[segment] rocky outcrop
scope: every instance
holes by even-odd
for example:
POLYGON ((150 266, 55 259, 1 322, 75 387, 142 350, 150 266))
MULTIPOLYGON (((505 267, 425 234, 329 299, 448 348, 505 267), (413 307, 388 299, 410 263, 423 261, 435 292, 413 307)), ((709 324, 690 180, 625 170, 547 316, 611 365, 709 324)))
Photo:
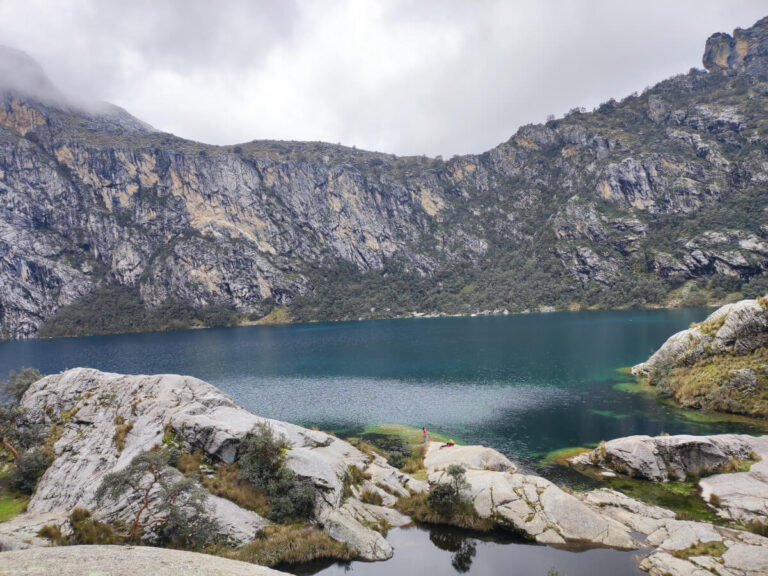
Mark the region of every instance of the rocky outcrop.
POLYGON ((431 484, 451 481, 445 472, 450 465, 458 465, 466 468, 466 479, 470 485, 465 494, 473 503, 480 518, 494 518, 498 524, 523 534, 543 544, 557 544, 576 543, 627 549, 631 549, 637 546, 628 529, 620 523, 605 518, 574 496, 565 492, 549 481, 541 477, 517 473, 517 467, 504 457, 490 449, 479 446, 469 446, 442 448, 440 443, 432 442, 429 447, 424 460, 431 484))
MULTIPOLYGON (((25 394, 22 404, 32 419, 57 428, 60 436, 54 447, 55 459, 39 482, 26 513, 15 520, 15 524, 0 526, 0 545, 6 548, 23 546, 28 531, 25 527, 41 518, 64 520, 76 506, 91 510, 102 520, 130 520, 133 505, 124 499, 104 502, 97 501, 96 492, 104 475, 128 465, 136 455, 171 440, 185 452, 202 452, 211 462, 231 463, 236 459, 239 440, 260 423, 265 423, 290 443, 286 462, 299 477, 308 479, 318 488, 317 521, 334 538, 346 542, 365 559, 380 560, 392 556, 392 548, 381 535, 360 522, 362 505, 345 497, 343 480, 350 466, 363 470, 374 463, 377 477, 386 480, 386 484, 404 493, 426 489, 425 485, 390 467, 379 457, 375 461, 347 443, 332 436, 283 422, 261 418, 239 407, 228 397, 210 385, 195 378, 172 375, 132 376, 105 373, 88 369, 75 369, 39 380, 25 394), (116 439, 117 427, 128 426, 121 450, 116 439)), ((249 542, 269 521, 228 501, 209 494, 208 502, 224 533, 235 543, 249 542)), ((364 509, 367 517, 381 515, 390 519, 391 512, 382 513, 375 509, 364 509)), ((162 507, 164 502, 153 502, 153 506, 162 507)))
POLYGON ((661 304, 680 280, 728 276, 744 284, 768 269, 767 231, 760 228, 768 166, 762 123, 768 92, 760 81, 767 67, 765 18, 752 28, 710 38, 704 60, 711 73, 692 71, 618 102, 610 100, 591 113, 578 110, 546 124, 526 126, 506 142, 482 154, 442 159, 394 156, 321 143, 255 141, 234 146, 209 146, 164 134, 112 106, 90 107, 64 100, 37 65, 18 51, 0 50, 0 284, 0 337, 20 338, 47 335, 138 329, 110 317, 93 321, 94 302, 103 304, 118 285, 149 315, 140 328, 163 328, 167 323, 150 321, 166 307, 184 309, 200 323, 214 323, 209 311, 225 309, 237 320, 261 318, 275 306, 291 307, 298 320, 385 317, 421 312, 455 314, 486 310, 518 311, 571 305, 614 306, 661 304), (380 274, 399 285, 394 295, 380 289, 380 274), (731 230, 721 231, 722 215, 730 215, 731 230), (364 290, 377 291, 374 309, 364 290), (441 290, 431 291, 439 274, 441 290), (679 233, 684 218, 687 237, 679 233))
POLYGON ((741 355, 751 352, 768 344, 768 314, 762 303, 757 300, 744 300, 723 306, 707 317, 705 321, 670 337, 647 361, 631 368, 634 375, 648 376, 658 371, 680 365, 691 364, 700 359, 710 356, 727 353, 741 355))
POLYGON ((716 505, 718 513, 721 517, 748 525, 754 523, 768 525, 768 437, 764 436, 753 440, 752 445, 755 456, 759 461, 753 463, 748 471, 726 474, 717 474, 703 478, 699 482, 703 498, 716 505))
POLYGON ((660 393, 673 397, 685 407, 740 413, 764 418, 768 416, 768 406, 765 399, 765 391, 768 387, 768 301, 759 297, 757 300, 744 300, 721 307, 702 322, 671 336, 648 360, 632 368, 632 373, 637 376, 647 377, 660 393))
POLYGON ((679 435, 654 437, 644 436, 632 436, 608 441, 600 444, 598 448, 571 459, 574 464, 584 466, 600 466, 633 477, 647 480, 665 482, 672 480, 682 481, 691 476, 697 477, 716 473, 729 466, 734 459, 749 460, 756 457, 756 438, 746 435, 726 435, 704 436, 679 435))
POLYGON ((256 565, 198 553, 149 547, 107 546, 69 546, 65 547, 38 548, 2 553, 0 567, 0 576, 49 576, 53 574, 60 576, 104 575, 115 576, 154 576, 158 574, 165 576, 280 576, 286 573, 256 565))
MULTIPOLYGON (((698 482, 702 498, 710 503, 721 517, 746 525, 753 523, 768 525, 768 436, 729 435, 699 436, 680 435, 655 437, 635 436, 612 440, 601 444, 597 449, 572 458, 571 463, 578 467, 596 466, 633 477, 654 482, 683 481, 691 477, 700 477, 698 482)), ((644 517, 657 517, 645 510, 637 513, 644 517)))
POLYGON ((768 18, 764 18, 756 23, 752 28, 746 30, 738 28, 734 31, 733 36, 722 33, 715 34, 707 40, 703 62, 705 68, 711 72, 730 75, 741 74, 747 74, 761 80, 768 80, 768 67, 767 63, 768 51, 768 18))

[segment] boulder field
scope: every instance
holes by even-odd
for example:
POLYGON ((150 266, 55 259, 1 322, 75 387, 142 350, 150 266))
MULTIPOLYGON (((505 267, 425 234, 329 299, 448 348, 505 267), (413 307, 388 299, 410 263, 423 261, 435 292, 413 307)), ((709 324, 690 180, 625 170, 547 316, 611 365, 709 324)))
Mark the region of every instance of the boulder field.
MULTIPOLYGON (((427 445, 424 460, 428 481, 420 481, 390 466, 382 456, 363 452, 333 435, 258 416, 240 407, 215 387, 194 378, 175 375, 120 375, 79 368, 41 379, 26 392, 21 402, 32 418, 56 430, 53 462, 39 482, 26 512, 0 525, 0 551, 0 574, 25 574, 24 562, 74 562, 86 547, 48 548, 51 543, 36 534, 43 525, 54 524, 67 533, 69 513, 76 507, 88 508, 101 521, 127 520, 131 514, 131 503, 123 499, 98 501, 94 495, 105 475, 128 465, 136 454, 170 442, 186 453, 202 453, 212 463, 233 463, 238 457, 238 442, 258 424, 265 423, 290 443, 285 462, 299 478, 311 481, 318 489, 314 523, 336 541, 346 542, 363 560, 387 560, 394 552, 384 536, 370 527, 382 523, 402 527, 412 520, 394 509, 398 497, 428 491, 433 486, 450 480, 446 470, 454 463, 463 467, 468 485, 463 492, 481 518, 492 520, 499 529, 511 530, 538 543, 557 546, 602 547, 641 551, 645 558, 640 566, 653 576, 715 574, 723 576, 755 576, 768 573, 768 539, 749 532, 676 518, 673 512, 637 501, 614 490, 601 489, 575 494, 542 477, 527 473, 499 452, 483 446, 456 446, 443 449, 438 442, 427 445), (361 498, 364 491, 380 495, 381 505, 366 504, 361 498), (358 469, 361 480, 352 486, 347 480, 351 466, 358 469), (126 433, 118 440, 119 426, 126 433)), ((718 495, 720 515, 735 521, 755 520, 768 522, 765 487, 768 477, 762 460, 754 463, 748 472, 719 473, 732 458, 760 459, 768 455, 768 438, 729 435, 709 437, 635 437, 609 441, 577 462, 628 472, 635 470, 659 482, 690 473, 716 473, 700 480, 704 496, 718 495)), ((253 540, 269 520, 226 499, 209 494, 209 503, 225 535, 234 546, 253 540)), ((123 548, 101 547, 98 553, 119 559, 123 548)), ((153 551, 141 560, 151 565, 153 551)), ((153 500, 151 505, 160 509, 164 503, 153 500)), ((179 566, 188 561, 179 556, 179 566)))

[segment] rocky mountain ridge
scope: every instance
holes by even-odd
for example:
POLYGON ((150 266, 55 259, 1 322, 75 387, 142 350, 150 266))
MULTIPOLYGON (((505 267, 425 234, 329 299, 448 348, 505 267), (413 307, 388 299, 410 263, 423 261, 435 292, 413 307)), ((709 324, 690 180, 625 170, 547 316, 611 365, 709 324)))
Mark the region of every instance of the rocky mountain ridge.
POLYGON ((693 70, 618 102, 610 100, 591 113, 575 109, 564 118, 521 128, 511 139, 486 153, 451 158, 402 157, 321 143, 255 141, 234 146, 209 146, 161 133, 116 108, 86 109, 64 101, 24 56, 4 48, 0 56, 21 80, 0 85, 0 282, 0 331, 9 338, 163 328, 173 321, 206 325, 257 320, 279 306, 296 320, 390 317, 420 312, 456 314, 541 308, 642 306, 701 302, 701 297, 762 291, 768 259, 765 186, 768 181, 768 41, 768 17, 732 36, 717 34, 708 41, 703 61, 708 72, 693 70))

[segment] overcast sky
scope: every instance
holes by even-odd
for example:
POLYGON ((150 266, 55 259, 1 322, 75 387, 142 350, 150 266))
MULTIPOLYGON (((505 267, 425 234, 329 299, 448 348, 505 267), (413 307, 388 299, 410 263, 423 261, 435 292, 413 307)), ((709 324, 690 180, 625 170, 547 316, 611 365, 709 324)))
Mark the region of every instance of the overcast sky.
POLYGON ((23 50, 33 56, 66 94, 116 103, 160 130, 209 143, 230 144, 257 139, 321 140, 399 154, 451 155, 486 150, 509 138, 521 125, 544 121, 549 113, 560 115, 579 105, 590 109, 611 97, 619 98, 700 64, 705 41, 711 33, 749 26, 768 13, 766 0, 388 0, 257 1, 235 0, 0 0, 0 43, 23 50))

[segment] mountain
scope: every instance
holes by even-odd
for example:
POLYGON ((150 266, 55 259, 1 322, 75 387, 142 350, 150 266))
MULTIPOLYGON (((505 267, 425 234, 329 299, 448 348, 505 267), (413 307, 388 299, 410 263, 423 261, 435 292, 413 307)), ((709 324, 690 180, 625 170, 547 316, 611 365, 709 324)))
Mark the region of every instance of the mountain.
POLYGON ((0 132, 0 329, 6 338, 126 331, 290 318, 304 320, 388 317, 425 313, 467 314, 488 311, 693 304, 760 294, 768 288, 768 224, 765 217, 768 200, 768 21, 766 17, 749 29, 711 36, 706 45, 703 70, 692 70, 618 102, 611 99, 592 112, 575 109, 563 118, 521 128, 510 140, 485 153, 450 158, 403 157, 317 142, 255 141, 234 146, 209 146, 157 131, 119 108, 67 102, 28 56, 5 48, 0 55, 0 132))

